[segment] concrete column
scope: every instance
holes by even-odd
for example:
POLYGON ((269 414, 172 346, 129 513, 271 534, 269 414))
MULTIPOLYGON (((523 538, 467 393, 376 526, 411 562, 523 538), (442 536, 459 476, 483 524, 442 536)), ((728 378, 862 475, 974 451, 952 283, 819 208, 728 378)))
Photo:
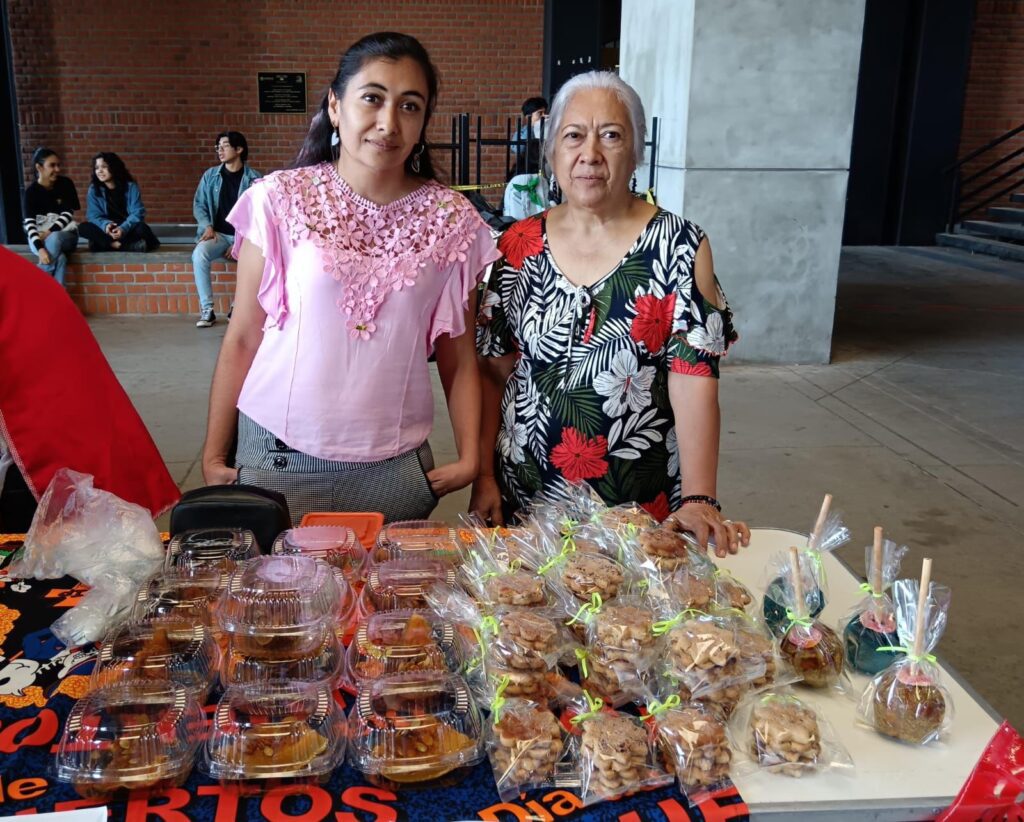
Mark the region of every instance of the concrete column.
POLYGON ((621 75, 639 91, 649 117, 661 118, 656 175, 659 204, 700 224, 709 235, 717 271, 734 309, 741 340, 730 359, 777 363, 821 363, 829 360, 864 13, 864 0, 622 0, 621 75))

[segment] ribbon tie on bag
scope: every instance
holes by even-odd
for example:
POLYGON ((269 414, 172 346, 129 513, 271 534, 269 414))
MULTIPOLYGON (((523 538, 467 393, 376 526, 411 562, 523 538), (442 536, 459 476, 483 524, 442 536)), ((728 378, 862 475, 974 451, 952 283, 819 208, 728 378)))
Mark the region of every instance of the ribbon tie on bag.
POLYGON ((499 631, 500 627, 497 619, 492 616, 486 616, 481 619, 479 628, 475 627, 473 629, 474 634, 480 649, 480 654, 472 659, 467 664, 467 671, 472 671, 481 664, 487 649, 487 639, 491 636, 496 635, 499 631))
POLYGON ((578 661, 579 669, 582 676, 587 679, 589 675, 587 667, 586 660, 589 654, 586 648, 577 648, 573 650, 578 661))
POLYGON ((567 559, 570 553, 575 551, 575 544, 570 537, 566 537, 563 541, 561 550, 538 568, 538 574, 544 575, 567 559))
POLYGON ((913 649, 903 646, 879 646, 875 650, 895 653, 902 653, 908 660, 918 663, 924 661, 933 664, 937 664, 937 657, 929 653, 925 653, 919 656, 913 654, 913 649))
POLYGON ((819 589, 824 588, 827 583, 826 574, 823 564, 822 553, 818 548, 809 546, 804 551, 806 558, 810 560, 817 576, 817 585, 819 589))
POLYGON ((658 621, 653 623, 651 631, 653 635, 660 636, 668 632, 687 618, 694 617, 706 616, 705 612, 690 608, 679 613, 667 620, 658 621))
POLYGON ((871 584, 866 582, 861 583, 859 587, 861 591, 873 598, 879 599, 883 597, 885 593, 875 593, 871 584))
POLYGON ((809 628, 813 627, 814 621, 810 618, 797 616, 792 610, 787 608, 786 613, 786 618, 788 622, 783 635, 787 634, 791 629, 797 625, 805 628, 809 628))
POLYGON ((669 710, 680 706, 682 701, 678 694, 673 694, 668 697, 662 702, 655 699, 647 706, 647 716, 643 717, 644 721, 650 721, 654 719, 659 715, 669 710))
POLYGON ((510 676, 506 674, 502 678, 498 685, 493 699, 491 705, 492 716, 495 726, 499 722, 501 712, 506 702, 506 698, 502 695, 510 683, 510 676))
POLYGON ((583 693, 588 706, 588 711, 571 718, 570 724, 577 725, 597 715, 603 708, 603 700, 599 698, 595 699, 591 697, 588 691, 584 688, 583 693))
MULTIPOLYGON (((592 596, 591 601, 582 605, 567 624, 571 625, 577 622, 585 619, 584 614, 589 611, 591 615, 596 615, 603 606, 603 601, 601 595, 595 592, 592 596)), ((586 618, 588 622, 590 618, 586 618)))

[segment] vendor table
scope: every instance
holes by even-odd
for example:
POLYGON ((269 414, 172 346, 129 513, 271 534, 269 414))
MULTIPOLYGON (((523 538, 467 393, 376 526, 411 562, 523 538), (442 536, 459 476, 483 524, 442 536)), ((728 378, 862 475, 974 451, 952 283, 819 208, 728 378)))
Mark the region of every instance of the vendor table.
MULTIPOLYGON (((267 787, 260 784, 225 787, 194 772, 183 788, 132 796, 126 801, 109 803, 110 818, 132 822, 253 819, 361 822, 397 820, 487 819, 504 821, 574 819, 632 822, 692 822, 746 819, 748 804, 753 818, 800 820, 926 820, 951 803, 998 725, 991 711, 949 668, 942 666, 957 709, 950 739, 926 750, 904 746, 855 725, 854 701, 801 688, 800 694, 826 715, 855 760, 852 775, 821 774, 799 780, 764 774, 737 779, 738 791, 712 798, 699 807, 690 807, 673 786, 584 809, 570 791, 554 790, 500 803, 487 761, 480 765, 459 785, 394 793, 370 786, 349 766, 338 769, 324 785, 267 787)), ((42 582, 8 580, 0 573, 0 816, 71 809, 102 803, 78 799, 72 787, 54 781, 50 772, 52 753, 70 706, 84 691, 94 657, 92 649, 67 650, 48 631, 48 626, 85 591, 69 579, 42 582)), ((796 533, 774 529, 755 529, 750 549, 720 562, 755 591, 762 587, 765 562, 772 552, 806 540, 796 533)), ((835 558, 825 557, 831 596, 822 618, 832 625, 859 599, 858 579, 835 558)), ((20 543, 0 540, 0 565, 20 543)), ((854 676, 858 693, 866 680, 854 676)))

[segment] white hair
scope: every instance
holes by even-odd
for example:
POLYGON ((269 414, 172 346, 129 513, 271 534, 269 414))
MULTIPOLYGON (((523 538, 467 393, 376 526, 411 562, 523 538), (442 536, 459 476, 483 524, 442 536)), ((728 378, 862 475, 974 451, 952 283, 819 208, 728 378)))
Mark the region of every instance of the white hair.
POLYGON ((643 165, 646 134, 646 125, 645 114, 642 102, 636 90, 612 71, 592 71, 574 76, 560 88, 550 108, 544 147, 544 154, 549 167, 553 165, 552 158, 557 136, 561 129, 565 111, 572 96, 579 91, 593 89, 605 89, 614 93, 624 105, 628 112, 634 145, 634 158, 637 166, 643 165))

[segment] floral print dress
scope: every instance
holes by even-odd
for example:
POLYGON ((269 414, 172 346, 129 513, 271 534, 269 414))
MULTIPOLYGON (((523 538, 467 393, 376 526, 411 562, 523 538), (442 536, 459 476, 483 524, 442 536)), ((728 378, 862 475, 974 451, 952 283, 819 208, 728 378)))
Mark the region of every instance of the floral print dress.
POLYGON ((661 520, 681 504, 677 435, 668 390, 668 372, 718 378, 718 360, 737 337, 724 295, 717 283, 713 302, 701 294, 694 279, 694 259, 704 233, 697 225, 660 209, 618 265, 594 285, 575 287, 559 270, 547 246, 546 213, 513 224, 497 243, 502 255, 481 298, 477 339, 479 353, 484 357, 519 356, 502 398, 502 419, 496 445, 497 478, 506 502, 513 510, 524 506, 540 489, 556 497, 569 492, 569 484, 585 479, 609 505, 636 501, 661 520))

